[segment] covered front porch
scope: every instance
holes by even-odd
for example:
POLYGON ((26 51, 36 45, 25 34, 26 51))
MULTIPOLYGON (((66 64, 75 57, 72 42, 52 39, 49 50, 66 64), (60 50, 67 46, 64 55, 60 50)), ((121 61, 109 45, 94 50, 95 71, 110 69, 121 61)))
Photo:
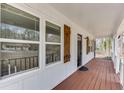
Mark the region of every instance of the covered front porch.
POLYGON ((90 69, 87 71, 82 71, 78 70, 74 73, 61 83, 53 89, 56 90, 118 90, 122 89, 122 87, 120 83, 119 77, 115 72, 113 64, 114 63, 110 60, 102 59, 98 58, 94 58, 96 59, 91 60, 88 64, 84 65, 90 69))

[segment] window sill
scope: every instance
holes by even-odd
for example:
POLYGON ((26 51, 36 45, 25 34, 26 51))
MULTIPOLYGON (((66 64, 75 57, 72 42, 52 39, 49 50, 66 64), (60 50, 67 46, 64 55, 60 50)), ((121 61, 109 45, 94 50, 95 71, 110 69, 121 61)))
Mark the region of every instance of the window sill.
POLYGON ((24 76, 31 74, 40 70, 40 67, 37 67, 30 69, 23 71, 22 71, 8 75, 1 77, 0 78, 0 82, 3 81, 4 81, 8 80, 13 79, 24 76))
POLYGON ((53 67, 57 65, 62 64, 62 62, 60 61, 56 61, 56 62, 48 64, 45 66, 45 69, 47 69, 51 67, 53 67))

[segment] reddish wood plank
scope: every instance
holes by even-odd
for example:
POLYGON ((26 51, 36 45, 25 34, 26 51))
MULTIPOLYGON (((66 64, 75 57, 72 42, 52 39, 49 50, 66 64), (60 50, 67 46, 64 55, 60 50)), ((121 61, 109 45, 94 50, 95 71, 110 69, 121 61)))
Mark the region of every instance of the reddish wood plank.
POLYGON ((100 89, 102 90, 106 89, 105 85, 106 77, 106 62, 104 62, 103 68, 103 72, 101 73, 103 73, 101 77, 101 82, 100 89))
MULTIPOLYGON (((86 83, 87 81, 87 77, 90 77, 90 74, 92 71, 91 72, 92 68, 90 68, 87 72, 83 72, 86 74, 81 76, 83 77, 81 78, 83 78, 81 82, 78 86, 77 89, 83 89, 83 87, 86 83)), ((89 68, 91 66, 88 65, 87 67, 89 68)), ((93 63, 91 64, 92 66, 93 68, 93 63)), ((82 72, 82 71, 81 70, 81 72, 82 72)))
POLYGON ((93 88, 96 90, 100 89, 100 85, 101 85, 101 78, 102 78, 103 70, 104 68, 103 68, 103 63, 101 62, 101 64, 99 65, 101 68, 99 69, 99 74, 96 83, 95 83, 95 87, 93 88), (101 65, 101 66, 100 65, 101 65), (100 73, 101 72, 101 73, 100 73))
POLYGON ((106 90, 112 89, 111 88, 110 76, 109 72, 110 74, 110 69, 109 71, 110 66, 109 62, 106 62, 107 66, 106 64, 106 90))
POLYGON ((91 89, 93 90, 98 89, 96 90, 100 89, 105 90, 110 89, 108 90, 112 89, 117 90, 117 89, 121 89, 121 84, 120 86, 118 75, 116 74, 115 73, 113 66, 113 65, 112 61, 107 60, 103 59, 94 59, 87 64, 84 66, 86 66, 90 69, 87 71, 79 71, 79 70, 75 72, 75 73, 70 76, 65 80, 53 89, 58 90, 79 90, 86 89, 84 90, 91 89))
POLYGON ((95 70, 97 70, 93 68, 96 66, 94 63, 91 69, 89 68, 90 71, 89 71, 88 75, 85 80, 85 83, 83 84, 81 89, 88 89, 89 86, 91 82, 94 77, 95 72, 94 74, 95 70), (94 69, 94 72, 93 71, 94 69), (87 79, 87 77, 88 77, 88 78, 87 79))
POLYGON ((112 83, 111 87, 112 85, 112 90, 116 90, 116 82, 115 84, 116 81, 114 79, 114 72, 113 68, 110 68, 111 74, 110 72, 111 76, 111 85, 112 83))
POLYGON ((88 88, 90 90, 92 90, 93 89, 96 82, 98 78, 99 74, 99 67, 100 69, 99 65, 96 71, 96 76, 94 73, 94 77, 91 82, 88 88))

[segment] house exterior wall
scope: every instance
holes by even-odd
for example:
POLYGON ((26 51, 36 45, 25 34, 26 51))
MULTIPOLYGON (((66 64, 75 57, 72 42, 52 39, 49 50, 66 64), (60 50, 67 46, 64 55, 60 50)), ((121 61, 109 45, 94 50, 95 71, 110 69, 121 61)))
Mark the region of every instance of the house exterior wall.
POLYGON ((40 55, 39 53, 40 60, 39 62, 40 68, 35 70, 30 71, 20 74, 10 77, 0 80, 0 89, 14 89, 18 90, 23 89, 25 90, 30 89, 50 89, 54 88, 54 87, 65 79, 78 69, 77 66, 77 34, 81 34, 83 37, 83 55, 82 65, 84 65, 90 61, 93 57, 94 59, 94 53, 92 52, 90 52, 87 56, 86 51, 86 40, 84 39, 87 35, 88 36, 93 39, 94 37, 84 29, 80 27, 64 16, 64 15, 57 11, 48 4, 9 4, 11 5, 22 10, 30 13, 40 18, 40 51, 39 49, 40 55), (62 60, 59 62, 46 66, 45 63, 45 22, 46 20, 52 22, 61 26, 62 30, 62 43, 61 54, 62 60), (70 62, 64 64, 63 57, 63 43, 64 45, 63 38, 63 29, 65 23, 71 27, 71 58, 70 62))

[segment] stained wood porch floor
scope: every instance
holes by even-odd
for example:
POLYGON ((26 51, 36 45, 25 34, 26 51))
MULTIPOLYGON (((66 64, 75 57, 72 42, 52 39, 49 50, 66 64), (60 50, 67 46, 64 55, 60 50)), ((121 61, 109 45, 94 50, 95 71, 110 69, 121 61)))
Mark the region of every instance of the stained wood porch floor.
POLYGON ((121 86, 119 82, 119 78, 117 74, 115 74, 114 67, 112 61, 103 59, 94 59, 92 60, 87 64, 84 66, 88 67, 89 70, 87 71, 79 71, 79 70, 75 72, 75 73, 70 76, 65 80, 53 89, 56 90, 120 90, 121 88, 121 86))

